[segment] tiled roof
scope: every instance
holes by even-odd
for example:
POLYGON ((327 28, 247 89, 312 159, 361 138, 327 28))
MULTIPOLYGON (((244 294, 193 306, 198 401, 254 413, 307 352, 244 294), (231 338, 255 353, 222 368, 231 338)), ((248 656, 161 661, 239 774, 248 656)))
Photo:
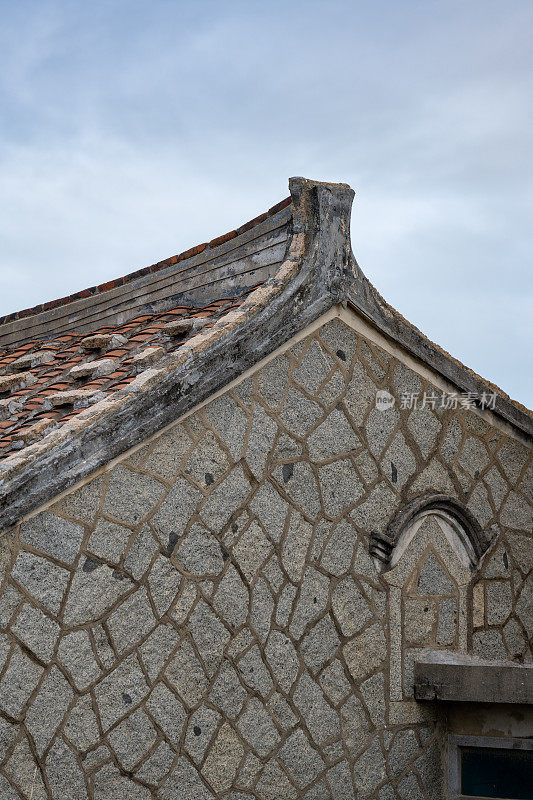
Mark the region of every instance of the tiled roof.
POLYGON ((144 369, 158 362, 167 354, 179 348, 201 328, 209 329, 221 316, 239 307, 252 288, 237 298, 221 298, 202 308, 177 306, 162 313, 144 314, 121 325, 103 327, 88 333, 65 334, 51 340, 41 339, 28 342, 0 352, 0 459, 29 444, 106 396, 126 386, 144 369))
POLYGON ((203 329, 207 332, 220 318, 239 307, 248 295, 264 281, 264 273, 250 271, 249 285, 238 280, 238 271, 232 263, 233 254, 248 246, 247 255, 254 246, 253 236, 270 236, 271 224, 292 203, 289 196, 265 212, 236 229, 155 264, 132 272, 125 276, 40 305, 0 317, 0 332, 8 331, 5 347, 0 346, 0 460, 39 440, 85 409, 127 386, 144 370, 157 364, 203 329), (191 302, 172 303, 171 288, 161 300, 158 293, 159 283, 153 289, 146 282, 153 273, 167 274, 171 286, 179 282, 182 264, 192 273, 193 290, 183 296, 191 302), (195 268, 197 255, 220 264, 220 253, 229 253, 221 272, 206 277, 205 266, 201 269, 195 268), (214 298, 208 304, 194 288, 194 275, 200 273, 197 283, 212 281, 214 298), (89 305, 93 327, 79 329, 79 300, 89 305), (116 288, 126 286, 135 300, 129 306, 116 298, 116 288), (137 314, 134 304, 137 294, 142 295, 142 312, 137 314), (62 315, 58 333, 55 313, 57 308, 62 315), (111 314, 102 315, 101 308, 111 306, 111 314), (39 336, 28 338, 33 330, 39 330, 39 336), (135 291, 140 284, 145 289, 135 291))

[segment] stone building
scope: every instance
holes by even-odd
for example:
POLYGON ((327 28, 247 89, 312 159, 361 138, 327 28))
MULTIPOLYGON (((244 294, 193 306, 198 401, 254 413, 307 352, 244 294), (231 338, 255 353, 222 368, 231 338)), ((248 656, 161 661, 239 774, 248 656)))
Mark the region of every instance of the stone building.
POLYGON ((363 275, 351 252, 349 230, 352 190, 346 185, 322 184, 298 178, 290 180, 290 198, 234 232, 108 284, 0 319, 0 797, 4 800, 425 800, 470 796, 530 798, 533 743, 532 683, 533 581, 531 418, 529 412, 432 343, 385 302, 363 275))

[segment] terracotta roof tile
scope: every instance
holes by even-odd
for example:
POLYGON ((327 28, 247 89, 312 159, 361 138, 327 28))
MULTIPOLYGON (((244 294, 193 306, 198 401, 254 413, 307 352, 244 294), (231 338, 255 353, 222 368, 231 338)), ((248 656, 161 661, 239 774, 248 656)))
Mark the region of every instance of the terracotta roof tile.
POLYGON ((7 387, 2 399, 14 401, 13 412, 0 422, 0 459, 44 436, 50 428, 74 418, 94 398, 101 399, 103 393, 108 394, 128 386, 141 371, 180 347, 204 325, 209 326, 230 310, 238 307, 256 286, 237 298, 225 297, 216 300, 201 308, 178 305, 163 312, 142 314, 122 325, 99 327, 93 331, 81 333, 66 333, 49 340, 37 339, 0 351, 0 369, 5 368, 0 378, 7 387), (46 361, 32 367, 31 372, 13 372, 13 378, 6 381, 12 362, 21 357, 30 359, 43 350, 51 354, 46 361), (185 319, 191 319, 190 330, 185 330, 178 336, 170 336, 164 327, 185 319), (89 366, 110 360, 115 368, 108 374, 97 376, 89 366), (100 337, 91 344, 98 344, 101 336, 105 346, 100 349, 87 349, 82 342, 93 337, 100 337), (78 377, 70 371, 79 365, 88 365, 87 375, 78 377), (105 344, 117 341, 121 344, 113 349, 106 349, 105 344), (21 385, 29 374, 31 385, 21 385), (118 337, 124 337, 124 344, 118 337))

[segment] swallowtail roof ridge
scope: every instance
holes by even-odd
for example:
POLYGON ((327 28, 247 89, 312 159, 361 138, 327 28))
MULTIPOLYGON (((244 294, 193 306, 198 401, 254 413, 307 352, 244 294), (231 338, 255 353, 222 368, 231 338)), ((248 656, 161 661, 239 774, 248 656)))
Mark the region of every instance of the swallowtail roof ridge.
POLYGON ((293 178, 289 180, 290 196, 253 220, 224 235, 115 280, 0 318, 0 523, 6 526, 186 413, 282 345, 337 304, 350 307, 387 338, 461 391, 481 397, 484 392, 496 394, 493 413, 529 441, 533 433, 532 413, 437 346, 392 308, 365 277, 352 254, 349 229, 353 191, 348 185, 293 178))

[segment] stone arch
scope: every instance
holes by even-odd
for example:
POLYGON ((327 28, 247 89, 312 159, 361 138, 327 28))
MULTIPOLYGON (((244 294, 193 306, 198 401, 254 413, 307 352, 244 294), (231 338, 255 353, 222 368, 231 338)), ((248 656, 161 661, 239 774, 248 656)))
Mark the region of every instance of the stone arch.
POLYGON ((405 545, 406 535, 412 528, 417 519, 429 513, 444 519, 469 556, 472 567, 476 565, 491 543, 491 536, 485 532, 470 511, 455 499, 443 494, 424 494, 409 502, 395 517, 387 529, 386 533, 381 534, 372 532, 370 538, 370 553, 379 564, 382 572, 391 568, 400 559, 395 551, 405 545))

